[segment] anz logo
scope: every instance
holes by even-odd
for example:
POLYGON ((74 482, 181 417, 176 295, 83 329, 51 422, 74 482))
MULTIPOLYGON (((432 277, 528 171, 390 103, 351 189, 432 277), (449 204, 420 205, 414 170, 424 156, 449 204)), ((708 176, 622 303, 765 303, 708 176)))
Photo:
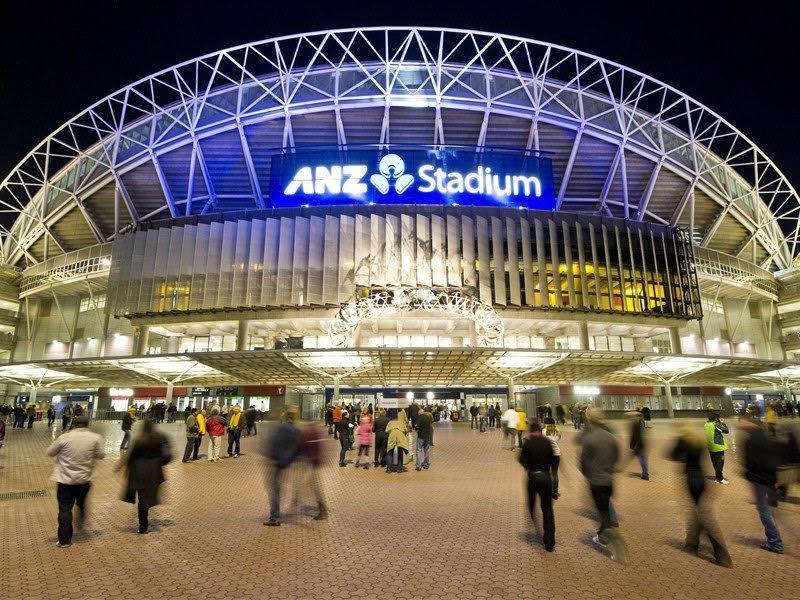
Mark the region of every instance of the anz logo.
MULTIPOLYGON (((416 177, 406 171, 405 161, 398 154, 387 154, 379 161, 378 172, 371 175, 367 180, 379 194, 386 195, 391 191, 399 195, 411 189, 417 179, 421 181, 415 191, 422 193, 437 193, 444 196, 457 196, 461 194, 491 197, 501 199, 517 196, 542 197, 542 183, 538 175, 520 174, 500 174, 493 172, 491 167, 479 166, 470 172, 449 171, 433 164, 419 164, 416 177)), ((325 166, 304 166, 299 168, 284 190, 284 195, 291 196, 298 194, 323 196, 338 195, 362 198, 368 193, 368 185, 365 181, 369 167, 364 164, 325 166)))

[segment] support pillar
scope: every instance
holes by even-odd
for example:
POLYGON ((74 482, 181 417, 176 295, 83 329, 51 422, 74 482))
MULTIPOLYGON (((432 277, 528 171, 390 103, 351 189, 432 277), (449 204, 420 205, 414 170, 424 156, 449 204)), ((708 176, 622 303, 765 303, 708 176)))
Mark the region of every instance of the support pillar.
POLYGON ((667 415, 670 419, 674 418, 674 411, 672 394, 671 389, 669 382, 667 382, 664 386, 665 395, 667 407, 667 415))
POLYGON ((588 328, 588 324, 585 320, 578 323, 578 332, 581 350, 590 350, 590 344, 588 328))
POLYGON ((143 355, 147 354, 148 347, 149 343, 149 326, 145 325, 141 325, 137 327, 135 355, 143 355))
POLYGON ((167 406, 168 408, 172 402, 173 394, 173 390, 174 384, 172 383, 167 383, 166 388, 166 395, 165 402, 167 406))
POLYGON ((340 395, 340 383, 339 376, 335 376, 333 384, 333 392, 332 403, 334 406, 338 404, 340 395))
POLYGON ((28 386, 29 390, 29 399, 28 403, 30 404, 34 404, 35 406, 37 395, 38 389, 36 386, 30 385, 28 386))
POLYGON ((670 327, 669 331, 671 350, 671 354, 682 354, 682 348, 680 334, 678 327, 670 327))
POLYGON ((515 409, 517 405, 516 394, 516 390, 513 378, 508 377, 508 407, 510 408, 514 407, 515 409))
POLYGON ((239 320, 238 325, 236 351, 243 351, 247 350, 249 333, 249 328, 250 320, 239 320))

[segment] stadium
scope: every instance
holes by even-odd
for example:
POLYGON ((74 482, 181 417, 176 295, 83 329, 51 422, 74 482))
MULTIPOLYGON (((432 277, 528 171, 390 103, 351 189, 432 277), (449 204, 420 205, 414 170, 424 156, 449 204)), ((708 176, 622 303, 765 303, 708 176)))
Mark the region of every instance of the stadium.
POLYGON ((324 31, 272 39, 223 50, 161 70, 94 103, 33 148, 0 184, 3 223, 0 256, 0 375, 6 401, 86 402, 94 410, 123 410, 129 403, 176 402, 180 410, 200 402, 256 403, 273 413, 290 402, 311 413, 330 400, 378 402, 418 395, 464 410, 476 402, 521 403, 529 412, 546 403, 588 401, 613 413, 644 403, 665 416, 789 396, 800 374, 800 280, 796 268, 800 199, 780 170, 748 137, 718 114, 665 83, 616 63, 572 49, 512 36, 454 29, 390 27, 324 31))

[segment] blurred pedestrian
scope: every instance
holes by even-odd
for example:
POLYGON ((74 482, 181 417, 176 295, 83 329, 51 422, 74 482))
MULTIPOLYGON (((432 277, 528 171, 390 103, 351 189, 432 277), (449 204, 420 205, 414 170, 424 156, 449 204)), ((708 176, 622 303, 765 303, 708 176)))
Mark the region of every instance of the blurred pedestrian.
POLYGON ((719 412, 713 411, 708 414, 708 419, 704 426, 708 448, 711 460, 715 473, 715 479, 717 483, 726 485, 730 482, 723 477, 724 461, 724 453, 728 448, 723 435, 729 433, 729 429, 721 417, 719 412))
POLYGON ((333 409, 332 404, 328 403, 325 408, 325 423, 327 427, 328 434, 333 434, 333 424, 334 426, 333 417, 333 409))
POLYGON ((641 411, 643 418, 645 428, 651 428, 650 424, 649 424, 652 418, 652 412, 650 407, 646 405, 641 407, 641 411))
POLYGON ((257 411, 255 406, 250 405, 244 412, 245 428, 244 435, 248 437, 257 434, 256 424, 257 416, 257 411))
POLYGON ((199 426, 197 418, 197 409, 192 407, 185 422, 186 442, 185 448, 182 460, 185 463, 193 460, 192 455, 195 449, 195 442, 199 433, 199 426))
POLYGON ((587 480, 593 501, 599 513, 600 523, 598 531, 592 538, 593 542, 604 548, 610 548, 612 557, 624 563, 627 559, 627 550, 621 536, 611 528, 616 520, 612 517, 612 506, 611 502, 614 490, 614 477, 619 459, 619 447, 616 439, 604 422, 604 415, 600 410, 594 409, 589 413, 586 429, 581 438, 580 470, 587 480))
POLYGON ((747 436, 743 446, 744 454, 745 478, 750 484, 754 496, 756 508, 765 531, 766 541, 759 546, 763 549, 778 554, 783 554, 783 543, 775 521, 772 509, 777 507, 777 470, 782 461, 782 449, 771 439, 758 421, 748 418, 740 421, 740 426, 747 436))
POLYGON ((678 423, 677 427, 680 435, 669 456, 671 460, 684 463, 685 484, 692 502, 686 536, 685 549, 694 554, 699 554, 700 534, 705 533, 712 546, 716 563, 722 566, 730 568, 733 564, 720 530, 711 510, 711 504, 706 494, 706 481, 701 462, 701 454, 706 444, 704 437, 692 427, 685 423, 678 423))
POLYGON ((49 405, 47 409, 47 427, 50 428, 52 427, 55 419, 55 411, 52 405, 49 405))
POLYGON ((433 418, 427 407, 423 407, 418 414, 416 425, 417 436, 416 447, 416 464, 415 468, 418 472, 422 469, 429 469, 430 465, 430 449, 433 433, 433 418))
POLYGON ((361 465, 361 456, 364 455, 366 461, 362 468, 368 470, 370 461, 369 452, 372 441, 373 419, 370 409, 361 415, 358 428, 356 432, 356 437, 358 445, 358 455, 354 466, 358 469, 361 465))
POLYGON ((228 441, 227 456, 230 457, 238 458, 240 453, 240 439, 245 420, 240 407, 235 404, 230 410, 227 423, 228 431, 228 441))
POLYGON ((559 499, 559 480, 558 471, 560 463, 561 452, 560 448, 561 432, 552 418, 548 418, 545 422, 545 426, 543 432, 544 437, 551 443, 553 450, 553 459, 550 471, 552 482, 552 491, 553 499, 559 499))
POLYGON ((322 461, 322 445, 325 440, 323 432, 316 422, 306 423, 301 432, 301 443, 298 455, 303 459, 308 461, 307 478, 301 489, 309 490, 317 505, 314 520, 326 520, 328 516, 328 509, 322 491, 319 473, 322 461))
POLYGON ((130 451, 125 457, 124 462, 126 469, 126 485, 122 500, 132 504, 137 503, 138 521, 138 534, 144 534, 148 532, 149 524, 149 510, 159 503, 158 488, 165 480, 163 472, 163 466, 171 461, 172 457, 170 445, 166 436, 156 430, 151 420, 145 419, 142 425, 141 430, 130 451))
POLYGON ((479 431, 482 433, 486 432, 487 426, 487 421, 488 417, 487 414, 488 410, 485 403, 480 405, 479 410, 479 431))
POLYGON ((386 460, 388 435, 386 432, 386 428, 390 420, 387 415, 385 410, 379 410, 374 421, 373 426, 375 449, 373 467, 386 466, 386 460))
POLYGON ((553 507, 553 485, 551 476, 554 460, 553 446, 550 441, 543 436, 538 419, 532 419, 530 427, 530 434, 524 442, 519 455, 519 462, 526 469, 528 476, 527 489, 529 513, 532 520, 536 522, 535 515, 536 499, 538 495, 541 506, 543 525, 543 543, 546 550, 552 552, 555 546, 555 527, 553 507))
POLYGON ((135 409, 132 405, 123 415, 121 423, 121 429, 123 433, 123 437, 120 446, 120 450, 127 449, 130 443, 132 427, 136 418, 135 413, 135 409))
POLYGON ((478 424, 478 416, 479 410, 477 404, 472 404, 470 407, 469 412, 471 416, 470 429, 477 429, 479 425, 478 424))
POLYGON ((36 417, 36 406, 32 403, 28 405, 26 413, 28 421, 28 429, 33 428, 36 417))
POLYGON ((504 435, 504 442, 508 443, 507 449, 512 451, 515 449, 516 433, 518 421, 518 417, 516 409, 510 406, 500 417, 504 435))
POLYGON ((641 468, 641 479, 645 480, 649 480, 648 458, 646 453, 645 436, 644 432, 645 424, 642 413, 638 411, 633 411, 628 413, 628 415, 631 421, 630 430, 630 441, 629 446, 632 453, 639 461, 641 468))
POLYGON ((390 409, 390 421, 387 425, 386 430, 388 436, 387 441, 387 454, 389 457, 387 472, 395 473, 406 472, 407 470, 404 466, 404 453, 409 453, 408 434, 410 430, 406 416, 405 411, 401 409, 390 409))
POLYGON ((67 430, 68 428, 71 417, 71 404, 67 404, 62 407, 61 416, 62 414, 62 432, 67 430))
POLYGON ((205 424, 209 437, 208 462, 218 462, 220 459, 221 439, 225 435, 226 427, 226 421, 224 417, 220 415, 220 410, 216 407, 212 409, 211 416, 207 419, 205 424))
POLYGON ((59 509, 58 518, 58 547, 67 547, 71 545, 73 534, 73 505, 78 504, 78 528, 82 529, 86 514, 86 500, 91 486, 90 482, 95 462, 105 457, 104 438, 88 429, 89 419, 79 415, 73 421, 71 430, 56 438, 47 451, 47 456, 56 457, 54 470, 51 479, 57 483, 57 497, 59 509))
POLYGON ((266 526, 280 526, 280 505, 282 480, 285 470, 293 464, 298 456, 301 443, 300 435, 295 423, 297 416, 297 409, 291 408, 283 414, 281 420, 276 427, 272 436, 267 436, 267 446, 265 454, 271 462, 268 481, 270 512, 268 520, 262 524, 266 526))
POLYGON ((349 412, 346 410, 342 410, 339 421, 336 424, 335 437, 338 437, 340 444, 339 467, 346 467, 346 453, 349 449, 349 438, 351 429, 351 425, 349 417, 349 412))
POLYGON ((193 460, 198 460, 200 448, 203 436, 207 433, 206 426, 206 410, 202 408, 197 411, 195 416, 197 421, 198 431, 197 435, 195 438, 194 443, 193 460))
POLYGON ((517 441, 519 447, 521 448, 523 444, 523 440, 525 433, 528 428, 527 418, 526 414, 518 405, 516 409, 517 415, 517 425, 516 429, 517 441))

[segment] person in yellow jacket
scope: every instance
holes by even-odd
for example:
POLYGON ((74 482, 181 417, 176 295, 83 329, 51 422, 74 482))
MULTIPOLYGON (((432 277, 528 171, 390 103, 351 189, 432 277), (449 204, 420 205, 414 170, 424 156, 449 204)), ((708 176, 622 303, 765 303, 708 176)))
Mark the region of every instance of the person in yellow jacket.
POLYGON ((231 409, 227 419, 228 433, 228 457, 238 458, 240 451, 240 439, 245 420, 241 409, 238 405, 234 405, 231 409))
POLYGON ((767 403, 764 421, 766 425, 767 429, 773 436, 776 435, 778 418, 777 417, 777 413, 772 403, 767 403))
POLYGON ((203 437, 206 433, 206 413, 205 409, 202 409, 197 412, 196 417, 198 429, 198 433, 195 439, 193 458, 194 460, 198 460, 198 455, 202 440, 203 437))
POLYGON ((517 405, 516 410, 518 416, 517 425, 516 429, 517 429, 518 446, 521 450, 523 442, 523 438, 524 432, 528 429, 527 417, 526 413, 517 405))

